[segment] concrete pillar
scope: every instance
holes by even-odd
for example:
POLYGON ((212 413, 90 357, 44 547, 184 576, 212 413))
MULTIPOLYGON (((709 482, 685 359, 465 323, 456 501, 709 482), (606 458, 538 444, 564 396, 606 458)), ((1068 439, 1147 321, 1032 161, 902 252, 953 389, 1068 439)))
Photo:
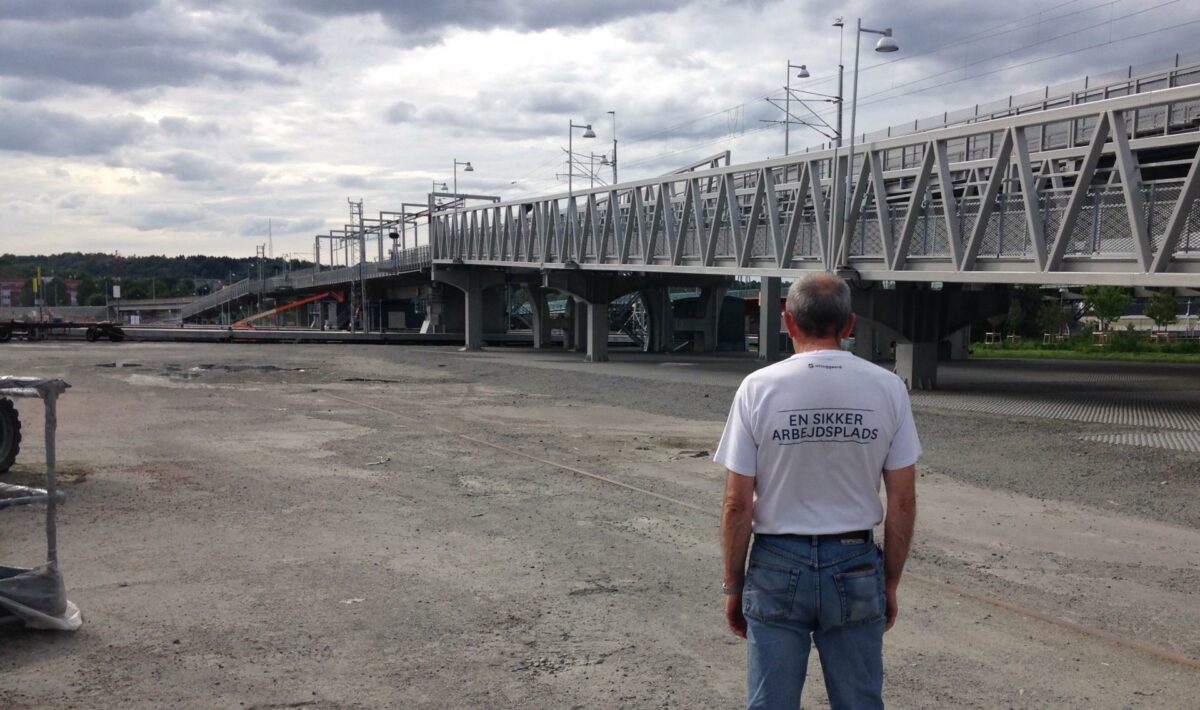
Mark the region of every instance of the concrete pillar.
POLYGON ((468 287, 464 292, 465 302, 464 349, 470 351, 481 350, 483 345, 483 296, 482 289, 476 279, 471 279, 468 287))
POLYGON ((882 346, 886 344, 881 337, 879 330, 866 319, 859 319, 856 324, 854 334, 854 352, 858 357, 872 362, 876 362, 882 359, 882 346))
POLYGON ((608 338, 609 334, 608 307, 608 302, 586 303, 581 302, 582 307, 586 309, 586 361, 591 362, 604 362, 609 360, 608 353, 608 338))
MULTIPOLYGON (((445 270, 435 269, 432 274, 434 281, 448 284, 461 292, 464 300, 464 322, 463 326, 464 338, 464 349, 469 351, 482 349, 483 344, 485 310, 484 295, 486 290, 504 285, 505 277, 503 273, 495 271, 467 270, 445 270)), ((497 310, 493 306, 489 311, 497 310)))
POLYGON ((698 352, 713 352, 717 350, 718 342, 718 325, 720 317, 720 310, 727 289, 723 287, 706 287, 701 289, 699 308, 701 312, 697 314, 699 318, 699 328, 695 331, 694 344, 694 350, 698 352))
POLYGON ((550 318, 546 292, 542 287, 530 285, 526 285, 525 289, 531 309, 531 321, 533 340, 533 348, 538 349, 543 349, 551 346, 551 337, 550 318))
POLYGON ((587 302, 580 298, 572 296, 568 298, 573 304, 571 323, 572 337, 572 345, 571 350, 575 352, 583 352, 588 350, 589 336, 589 328, 587 302))
POLYGON ((669 289, 662 287, 655 287, 640 291, 641 300, 645 308, 645 314, 647 321, 646 339, 642 346, 645 352, 665 353, 673 350, 675 329, 673 306, 670 298, 669 289))
POLYGON ((780 277, 762 277, 760 287, 760 303, 758 359, 766 361, 773 361, 779 359, 780 351, 781 309, 780 310, 781 282, 780 277))
POLYGON ((565 301, 563 313, 560 317, 560 321, 562 325, 561 329, 563 334, 563 346, 564 350, 571 351, 575 351, 575 315, 576 307, 574 298, 569 295, 565 295, 565 301))
POLYGON ((950 335, 948 339, 950 343, 950 360, 957 361, 968 359, 970 344, 970 326, 966 326, 950 335))
POLYGON ((910 390, 931 390, 936 388, 938 357, 938 342, 927 342, 907 343, 897 342, 896 347, 895 373, 904 381, 910 390))

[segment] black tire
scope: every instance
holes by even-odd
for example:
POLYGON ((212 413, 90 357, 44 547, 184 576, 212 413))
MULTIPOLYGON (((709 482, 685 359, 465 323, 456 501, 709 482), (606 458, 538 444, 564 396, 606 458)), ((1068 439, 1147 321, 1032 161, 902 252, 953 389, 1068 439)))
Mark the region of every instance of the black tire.
POLYGON ((21 440, 21 427, 18 413, 12 401, 7 399, 0 399, 0 473, 7 472, 13 464, 19 452, 21 440))
POLYGON ((100 335, 99 330, 93 327, 88 327, 85 333, 85 337, 88 342, 95 342, 99 339, 100 335))
POLYGON ((11 340, 12 336, 12 329, 8 327, 2 327, 0 330, 0 343, 7 342, 11 340))

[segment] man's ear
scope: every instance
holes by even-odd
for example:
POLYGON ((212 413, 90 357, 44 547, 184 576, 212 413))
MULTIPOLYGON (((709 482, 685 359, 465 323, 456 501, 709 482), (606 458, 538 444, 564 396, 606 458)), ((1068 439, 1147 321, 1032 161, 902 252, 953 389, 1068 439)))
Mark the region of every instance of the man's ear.
POLYGON ((854 331, 857 319, 855 314, 851 313, 846 324, 839 335, 840 340, 844 340, 850 338, 854 331))
POLYGON ((792 340, 800 339, 800 331, 791 313, 785 310, 783 311, 783 320, 787 333, 792 340))

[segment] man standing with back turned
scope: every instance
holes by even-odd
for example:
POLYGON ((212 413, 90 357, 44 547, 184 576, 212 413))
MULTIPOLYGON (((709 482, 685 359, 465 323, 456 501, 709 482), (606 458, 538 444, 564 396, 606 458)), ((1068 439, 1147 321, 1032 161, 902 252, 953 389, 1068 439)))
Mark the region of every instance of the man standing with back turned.
POLYGON ((882 634, 894 624, 898 612, 897 589, 910 544, 916 512, 915 465, 921 453, 906 387, 898 377, 839 348, 854 328, 849 287, 835 275, 811 274, 791 285, 783 318, 797 354, 745 377, 735 396, 715 461, 728 469, 721 528, 727 621, 733 633, 748 640, 748 708, 799 708, 812 641, 817 644, 830 704, 835 708, 882 708, 882 634), (882 551, 873 541, 873 528, 884 520, 885 545, 882 551), (886 520, 879 493, 881 479, 887 491, 886 520), (752 531, 755 540, 746 565, 752 531))

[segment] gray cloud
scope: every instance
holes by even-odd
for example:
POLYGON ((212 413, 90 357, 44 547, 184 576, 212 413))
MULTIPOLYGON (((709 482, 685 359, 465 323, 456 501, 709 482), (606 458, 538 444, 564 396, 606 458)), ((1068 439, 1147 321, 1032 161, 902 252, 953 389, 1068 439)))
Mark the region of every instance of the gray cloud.
POLYGON ((184 86, 211 79, 232 84, 261 83, 283 84, 292 80, 283 68, 315 62, 319 56, 314 47, 291 36, 282 35, 245 18, 227 13, 197 19, 183 14, 174 7, 157 7, 130 16, 104 15, 85 18, 74 16, 55 22, 52 17, 37 16, 37 22, 0 19, 0 76, 39 82, 59 82, 124 91, 166 86, 184 86))
POLYGON ((164 133, 173 137, 191 137, 210 138, 218 136, 222 133, 221 127, 217 123, 210 121, 198 121, 178 116, 166 116, 159 119, 158 124, 164 133))
POLYGON ((138 231, 150 231, 162 229, 177 229, 201 222, 205 219, 205 212, 201 207, 194 205, 174 205, 170 206, 156 207, 143 210, 134 215, 131 223, 138 231))
POLYGON ((178 151, 147 162, 146 167, 156 172, 172 177, 181 182, 186 183, 219 184, 222 190, 252 184, 261 178, 261 174, 255 171, 228 164, 195 152, 185 151, 178 151))
POLYGON ((224 175, 228 172, 215 161, 195 153, 179 152, 168 156, 151 164, 151 168, 158 172, 171 176, 183 182, 201 182, 214 180, 224 175))
POLYGON ((384 116, 387 121, 395 124, 408 122, 417 116, 417 108, 413 103, 405 101, 398 101, 386 109, 384 116))
POLYGON ((56 20, 79 18, 94 18, 98 17, 116 19, 126 18, 157 5, 159 0, 105 0, 98 2, 91 0, 6 0, 0 7, 0 19, 35 20, 41 22, 56 20))
POLYGON ((55 156, 101 155, 137 141, 147 133, 149 128, 145 121, 133 116, 90 119, 30 106, 0 104, 0 150, 55 156))
POLYGON ((249 218, 243 221, 239 233, 244 236, 266 237, 270 234, 275 236, 301 234, 307 235, 324 228, 326 220, 322 218, 315 217, 299 219, 273 218, 269 221, 265 218, 249 218))
POLYGON ((318 15, 333 16, 377 14, 393 30, 420 44, 436 43, 448 29, 485 30, 500 28, 522 31, 537 31, 555 28, 590 28, 618 20, 671 11, 692 3, 692 0, 594 0, 567 2, 556 0, 442 0, 438 2, 423 0, 299 0, 288 4, 318 15))

